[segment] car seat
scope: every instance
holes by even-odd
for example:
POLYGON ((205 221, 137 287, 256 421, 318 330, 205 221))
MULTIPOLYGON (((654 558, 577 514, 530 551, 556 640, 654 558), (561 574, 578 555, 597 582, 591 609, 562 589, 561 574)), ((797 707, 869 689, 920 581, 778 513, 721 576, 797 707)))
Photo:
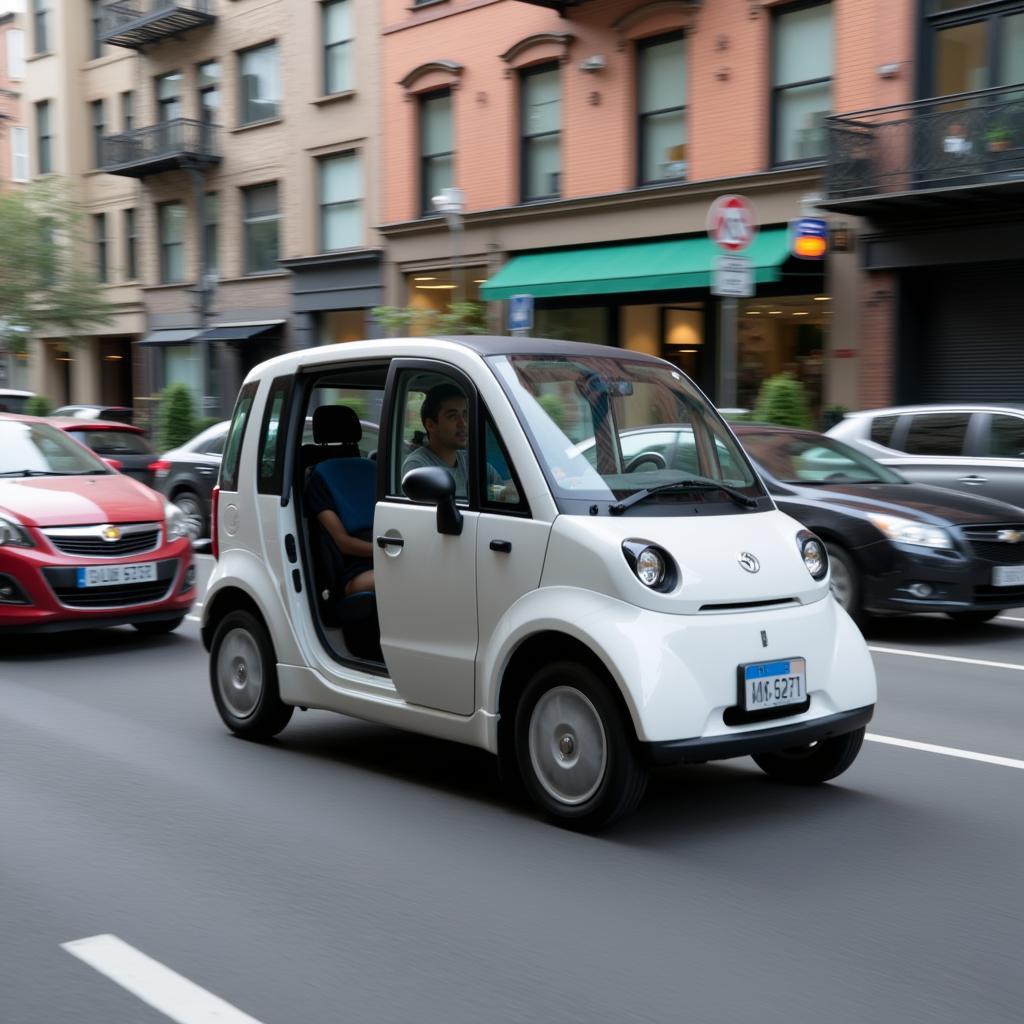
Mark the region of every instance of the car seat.
POLYGON ((302 445, 301 458, 304 476, 308 476, 310 470, 325 460, 337 458, 360 458, 359 443, 362 437, 362 429, 360 421, 354 410, 344 405, 320 406, 313 411, 312 421, 313 443, 302 445))

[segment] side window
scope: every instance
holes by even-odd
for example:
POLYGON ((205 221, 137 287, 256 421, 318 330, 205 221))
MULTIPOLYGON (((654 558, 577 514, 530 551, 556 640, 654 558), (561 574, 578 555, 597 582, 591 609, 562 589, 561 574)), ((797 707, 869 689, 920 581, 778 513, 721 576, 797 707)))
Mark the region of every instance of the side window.
POLYGON ((404 496, 400 481, 411 469, 438 466, 448 469, 455 479, 457 500, 461 503, 469 501, 470 456, 470 401, 465 391, 452 377, 432 371, 410 369, 402 371, 396 382, 388 471, 388 494, 395 496, 404 496))
POLYGON ((1002 414, 993 414, 991 418, 990 436, 985 455, 998 458, 1024 459, 1024 417, 1020 417, 1002 414))
POLYGON ((259 494, 281 494, 281 489, 283 441, 284 435, 283 427, 292 380, 291 376, 277 378, 273 381, 267 398, 260 436, 257 487, 259 494))
POLYGON ((524 512, 528 511, 506 450, 488 414, 485 425, 484 463, 483 470, 485 477, 481 495, 481 507, 488 510, 524 512))
POLYGON ((913 415, 903 450, 910 454, 956 457, 962 454, 970 417, 970 413, 930 413, 913 415))
POLYGON ((223 455, 227 433, 225 432, 213 438, 205 443, 200 450, 200 454, 214 455, 219 457, 223 455))
POLYGON ((244 436, 258 385, 256 381, 243 386, 237 400, 225 448, 225 455, 222 461, 219 482, 221 490, 231 492, 237 491, 239 465, 244 436))
POLYGON ((885 415, 874 417, 871 422, 870 433, 870 440, 882 446, 890 446, 893 433, 898 419, 898 415, 885 415))

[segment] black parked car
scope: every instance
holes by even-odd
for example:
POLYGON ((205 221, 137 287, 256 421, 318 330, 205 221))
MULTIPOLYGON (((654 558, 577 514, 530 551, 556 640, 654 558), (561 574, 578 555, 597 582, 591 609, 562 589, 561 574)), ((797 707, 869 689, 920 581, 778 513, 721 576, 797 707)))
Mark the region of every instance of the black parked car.
POLYGON ((773 426, 734 424, 733 428, 781 509, 824 539, 830 555, 833 594, 854 618, 863 621, 870 613, 944 612, 959 622, 985 622, 1008 608, 1024 605, 1024 511, 1004 502, 911 482, 852 447, 822 434, 773 426))
POLYGON ((218 478, 229 421, 224 421, 206 429, 179 448, 170 450, 152 463, 155 476, 153 486, 175 504, 186 516, 188 534, 192 540, 208 536, 209 531, 212 491, 218 478))

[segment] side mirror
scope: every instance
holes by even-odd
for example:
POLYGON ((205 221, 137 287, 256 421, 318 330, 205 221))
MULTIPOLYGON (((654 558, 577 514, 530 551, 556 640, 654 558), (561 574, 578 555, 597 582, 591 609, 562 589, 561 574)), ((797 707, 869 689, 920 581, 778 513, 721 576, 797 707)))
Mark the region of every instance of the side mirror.
POLYGON ((402 490, 414 502, 435 505, 437 510, 437 529, 439 533, 457 536, 461 534, 463 526, 463 517, 455 502, 455 481, 453 475, 442 467, 421 467, 409 471, 402 479, 402 490))

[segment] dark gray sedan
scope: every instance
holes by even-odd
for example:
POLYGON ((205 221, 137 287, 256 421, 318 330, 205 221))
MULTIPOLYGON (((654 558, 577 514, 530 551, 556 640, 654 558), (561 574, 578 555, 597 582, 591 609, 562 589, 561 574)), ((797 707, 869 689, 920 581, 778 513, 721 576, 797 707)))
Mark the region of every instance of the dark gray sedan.
POLYGON ((194 540, 208 536, 209 530, 212 490, 217 482, 229 421, 224 421, 208 428, 180 447, 167 452, 153 463, 155 475, 153 486, 177 506, 186 515, 188 535, 194 540))

